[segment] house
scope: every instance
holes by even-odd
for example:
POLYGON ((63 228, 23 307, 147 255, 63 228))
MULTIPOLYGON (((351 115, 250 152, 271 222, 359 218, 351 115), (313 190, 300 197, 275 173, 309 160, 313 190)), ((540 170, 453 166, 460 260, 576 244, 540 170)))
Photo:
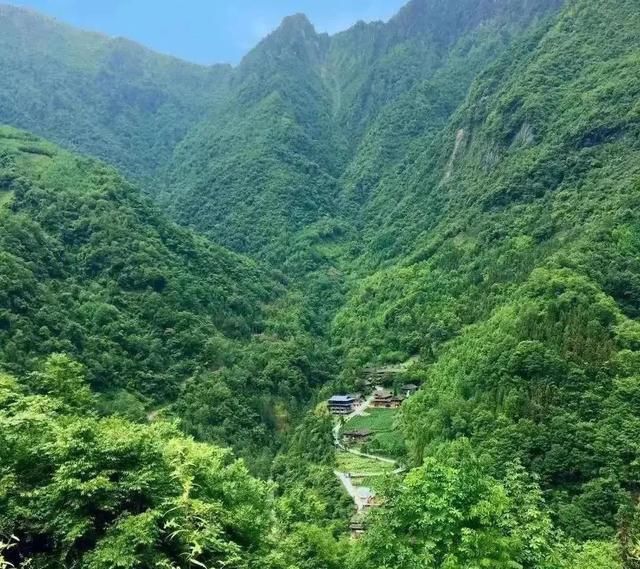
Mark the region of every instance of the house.
POLYGON ((410 397, 416 393, 418 389, 418 386, 414 384, 405 384, 407 385, 403 385, 400 389, 400 391, 406 398, 410 397))
POLYGON ((356 399, 351 395, 334 395, 328 400, 327 405, 330 412, 335 415, 347 415, 351 413, 354 409, 356 405, 356 399))
POLYGON ((361 507, 361 511, 366 511, 370 509, 379 507, 381 503, 372 489, 365 487, 358 487, 356 491, 361 507))
POLYGON ((374 394, 374 398, 372 403, 373 407, 378 408, 399 408, 405 398, 402 396, 395 396, 392 392, 382 389, 378 389, 374 394))
POLYGON ((373 503, 375 496, 374 492, 368 487, 357 487, 356 490, 357 498, 361 505, 362 509, 370 507, 373 503))
POLYGON ((372 433, 369 429, 360 429, 343 433, 344 438, 347 443, 355 444, 359 443, 363 443, 367 441, 371 437, 372 433))
POLYGON ((390 391, 383 389, 379 388, 374 392, 374 397, 372 402, 372 406, 378 408, 390 407, 390 403, 393 395, 390 391))

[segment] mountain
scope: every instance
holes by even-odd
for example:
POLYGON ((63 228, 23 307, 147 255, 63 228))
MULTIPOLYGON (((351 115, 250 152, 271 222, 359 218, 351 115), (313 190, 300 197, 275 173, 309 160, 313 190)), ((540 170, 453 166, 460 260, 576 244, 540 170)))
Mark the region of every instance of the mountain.
POLYGON ((70 149, 108 161, 136 179, 149 181, 172 153, 175 146, 225 92, 231 71, 229 66, 202 67, 155 53, 131 41, 78 30, 53 19, 28 10, 2 4, 0 8, 0 57, 3 62, 0 84, 0 121, 41 135, 70 149))
POLYGON ((350 187, 362 184, 366 147, 386 145, 379 140, 394 137, 397 153, 402 152, 399 133, 386 131, 380 136, 375 135, 387 124, 381 116, 397 99, 412 100, 413 90, 428 80, 432 82, 422 88, 438 115, 427 127, 415 125, 415 116, 407 129, 436 128, 461 102, 475 74, 506 48, 516 35, 561 4, 556 0, 532 3, 523 0, 512 2, 466 2, 453 9, 442 3, 415 0, 387 24, 360 24, 334 37, 318 33, 302 14, 285 19, 281 26, 251 51, 234 71, 228 102, 189 134, 177 150, 167 178, 168 199, 176 218, 237 251, 270 256, 299 232, 327 218, 346 217, 342 198, 345 177, 350 187))
POLYGON ((363 239, 361 264, 374 272, 357 285, 335 321, 334 332, 352 366, 421 356, 413 372, 426 386, 403 410, 404 428, 417 463, 465 436, 504 474, 504 465, 515 458, 538 476, 563 530, 581 540, 614 536, 618 513, 632 503, 637 478, 632 468, 637 414, 628 406, 638 386, 635 368, 639 311, 638 204, 640 185, 639 44, 640 15, 634 2, 572 2, 558 17, 534 31, 476 79, 467 98, 440 133, 425 136, 397 170, 384 175, 362 208, 363 239))
POLYGON ((407 151, 405 140, 424 130, 440 128, 462 100, 474 76, 508 47, 514 37, 560 6, 561 0, 439 3, 431 0, 413 0, 389 23, 360 24, 333 37, 317 33, 304 15, 292 16, 245 57, 235 70, 227 66, 201 67, 156 54, 126 40, 82 32, 29 11, 9 6, 0 7, 0 29, 7 68, 0 83, 0 121, 40 134, 68 148, 103 159, 143 183, 146 190, 166 203, 175 219, 211 236, 214 240, 237 251, 259 255, 280 263, 294 252, 286 244, 316 224, 343 217, 347 209, 355 207, 375 177, 407 151), (405 104, 393 105, 401 99, 415 104, 410 117, 405 104))
POLYGON ((268 37, 246 57, 234 72, 228 101, 214 116, 192 131, 178 148, 168 170, 169 201, 178 220, 197 228, 237 251, 257 253, 288 239, 298 231, 327 216, 335 216, 339 187, 337 179, 340 161, 340 134, 333 129, 331 109, 332 99, 320 71, 328 45, 328 36, 318 35, 304 16, 295 16, 285 20, 280 28, 268 37))
MULTIPOLYGON (((305 310, 272 272, 173 224, 111 167, 69 153, 32 135, 5 127, 0 130, 0 259, 0 279, 3 284, 0 296, 0 357, 5 370, 17 374, 31 373, 48 354, 64 353, 84 364, 89 385, 103 394, 104 408, 141 419, 148 410, 162 408, 183 418, 185 429, 199 434, 204 439, 233 445, 238 449, 258 444, 261 452, 271 452, 276 441, 272 432, 286 427, 288 419, 310 396, 311 383, 320 382, 330 365, 317 363, 323 351, 307 332, 305 310)), ((253 450, 253 460, 259 460, 260 452, 253 450)))
MULTIPOLYGON (((39 509, 1 493, 9 487, 27 498, 36 487, 49 496, 48 472, 36 471, 33 486, 22 489, 24 439, 15 412, 62 409, 72 425, 85 416, 119 415, 141 423, 175 419, 183 432, 210 443, 231 445, 256 473, 274 480, 272 522, 247 539, 235 523, 254 502, 243 500, 219 546, 239 540, 236 566, 353 568, 482 567, 537 569, 636 569, 640 539, 639 476, 640 246, 640 15, 636 0, 412 0, 390 22, 361 23, 335 36, 317 33, 305 15, 290 16, 234 69, 188 68, 216 79, 210 84, 183 84, 185 105, 201 112, 186 116, 156 163, 145 158, 150 145, 138 139, 128 159, 161 211, 108 166, 70 154, 23 131, 0 130, 0 255, 0 362, 17 379, 2 379, 10 405, 0 418, 11 430, 10 472, 0 485, 0 507, 11 503, 13 519, 40 545, 39 556, 59 549, 53 530, 65 535, 65 519, 43 514, 55 529, 37 526, 39 509), (365 370, 398 374, 386 387, 412 382, 421 388, 402 405, 394 424, 403 471, 378 489, 383 506, 367 518, 365 537, 350 544, 343 539, 347 521, 335 479, 334 426, 323 403, 327 395, 368 389, 365 370), (77 387, 80 365, 98 396, 95 410, 79 412, 90 393, 77 387), (265 549, 264 532, 279 543, 271 556, 253 559, 244 547, 265 549)), ((40 35, 21 48, 15 30, 0 41, 26 59, 12 71, 17 90, 29 85, 16 104, 37 130, 42 122, 31 109, 50 85, 24 69, 45 65, 39 45, 52 46, 56 62, 96 61, 115 41, 78 32, 46 19, 40 35)), ((77 561, 94 543, 84 538, 63 550, 77 561)), ((3 20, 41 21, 37 15, 11 9, 3 20)), ((65 82, 65 97, 95 94, 95 81, 86 91, 65 82)), ((52 467, 64 481, 70 457, 62 452, 52 467)), ((104 160, 120 166, 115 146, 105 141, 104 160)), ((88 110, 83 128, 103 132, 88 110)), ((102 540, 102 513, 88 524, 102 540)), ((145 52, 151 69, 168 59, 145 52)), ((147 461, 166 471, 165 453, 147 461)), ((158 90, 180 96, 154 74, 158 90)), ((53 123, 50 137, 63 140, 65 130, 53 123)), ((146 122, 144 107, 130 115, 146 122)), ((196 486, 186 481, 184 500, 196 486)), ((138 556, 124 566, 142 566, 138 556)), ((85 109, 99 108, 90 97, 85 109)))

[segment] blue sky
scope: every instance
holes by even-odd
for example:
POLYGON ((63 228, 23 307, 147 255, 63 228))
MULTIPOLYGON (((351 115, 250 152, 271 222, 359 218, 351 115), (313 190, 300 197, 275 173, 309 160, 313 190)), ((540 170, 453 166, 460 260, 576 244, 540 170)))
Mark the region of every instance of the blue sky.
POLYGON ((300 12, 305 13, 319 30, 333 33, 345 29, 360 19, 367 21, 380 19, 387 20, 408 0, 7 0, 13 4, 26 6, 77 26, 115 36, 122 36, 135 40, 156 50, 200 63, 237 63, 241 57, 263 37, 277 26, 284 16, 300 12))

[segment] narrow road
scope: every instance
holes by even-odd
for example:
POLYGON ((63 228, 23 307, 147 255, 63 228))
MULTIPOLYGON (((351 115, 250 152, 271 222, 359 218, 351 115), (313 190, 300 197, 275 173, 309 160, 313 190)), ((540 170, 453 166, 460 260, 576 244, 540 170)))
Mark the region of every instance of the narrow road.
POLYGON ((359 456, 363 457, 368 458, 382 462, 395 465, 396 461, 392 459, 375 455, 368 454, 354 449, 346 449, 346 452, 359 456))
POLYGON ((359 513, 365 508, 365 501, 359 493, 357 488, 353 484, 350 477, 343 473, 336 470, 335 473, 343 485, 348 494, 350 495, 354 502, 359 513))
MULTIPOLYGON (((333 429, 334 443, 337 449, 354 455, 367 458, 388 464, 396 465, 398 462, 392 459, 369 454, 343 446, 340 437, 340 430, 351 420, 355 417, 363 415, 370 406, 375 398, 373 394, 363 402, 363 404, 341 420, 337 420, 333 429)), ((352 478, 359 478, 383 476, 388 473, 383 471, 369 473, 365 475, 349 474, 335 470, 335 474, 341 482, 343 486, 354 502, 359 513, 365 508, 367 501, 360 492, 364 491, 368 495, 373 494, 369 488, 353 486, 352 478)), ((393 474, 400 474, 405 470, 402 466, 393 471, 393 474)))

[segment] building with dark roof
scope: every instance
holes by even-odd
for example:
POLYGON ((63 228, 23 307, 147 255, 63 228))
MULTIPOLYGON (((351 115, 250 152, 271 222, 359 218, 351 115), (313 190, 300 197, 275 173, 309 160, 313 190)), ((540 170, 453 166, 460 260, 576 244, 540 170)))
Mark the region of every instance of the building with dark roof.
POLYGON ((377 390, 374 395, 374 398, 372 403, 373 407, 378 408, 399 408, 405 398, 402 396, 395 396, 392 392, 385 390, 377 390))
POLYGON ((352 395, 334 395, 328 400, 327 405, 330 412, 335 415, 348 415, 353 411, 357 403, 356 398, 352 395))

